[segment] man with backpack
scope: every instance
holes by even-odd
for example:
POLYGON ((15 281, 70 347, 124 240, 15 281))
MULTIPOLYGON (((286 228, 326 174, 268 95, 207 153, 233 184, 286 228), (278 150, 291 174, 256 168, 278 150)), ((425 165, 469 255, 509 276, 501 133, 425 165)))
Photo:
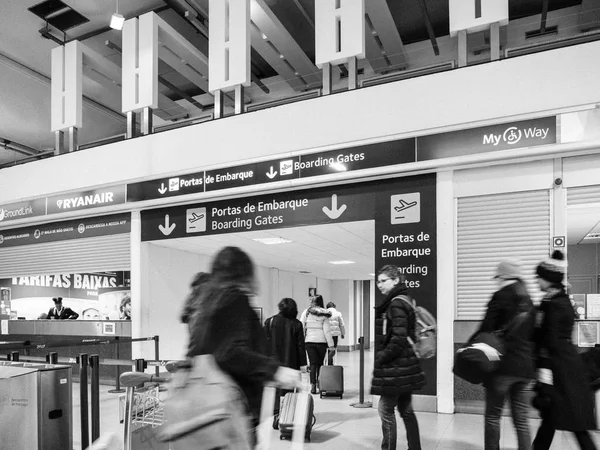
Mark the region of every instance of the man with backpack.
POLYGON ((397 408, 405 424, 409 450, 421 450, 419 429, 417 419, 412 408, 412 392, 425 386, 425 376, 413 346, 418 341, 416 331, 416 315, 415 308, 411 303, 405 283, 405 277, 396 266, 387 265, 379 270, 377 278, 377 287, 385 297, 375 308, 375 358, 371 394, 380 396, 378 411, 381 419, 383 436, 381 450, 396 450, 397 430, 395 412, 397 408))
POLYGON ((486 395, 485 426, 484 430, 485 450, 500 450, 500 420, 506 397, 510 400, 514 426, 517 434, 519 450, 529 450, 531 446, 531 438, 527 414, 529 409, 527 392, 536 375, 533 357, 533 347, 532 336, 536 318, 533 313, 533 304, 521 276, 518 262, 506 259, 497 266, 495 277, 499 284, 499 288, 493 295, 488 305, 484 319, 477 333, 498 333, 504 345, 504 353, 501 358, 497 372, 484 383, 486 395))

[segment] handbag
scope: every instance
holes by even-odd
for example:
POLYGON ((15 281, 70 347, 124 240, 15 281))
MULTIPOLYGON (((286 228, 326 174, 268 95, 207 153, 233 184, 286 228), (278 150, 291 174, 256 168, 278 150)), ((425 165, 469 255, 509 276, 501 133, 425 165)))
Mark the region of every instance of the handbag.
POLYGON ((244 395, 237 383, 228 375, 220 369, 213 356, 209 354, 193 357, 189 366, 176 372, 168 385, 168 395, 164 407, 166 420, 157 433, 159 440, 173 442, 172 448, 179 450, 187 449, 206 450, 217 448, 226 448, 232 450, 250 450, 250 423, 246 413, 247 407, 244 395))
POLYGON ((481 332, 474 336, 468 343, 456 351, 453 371, 455 375, 473 384, 480 384, 487 381, 498 369, 500 365, 502 355, 504 351, 504 343, 497 333, 493 333, 481 332))

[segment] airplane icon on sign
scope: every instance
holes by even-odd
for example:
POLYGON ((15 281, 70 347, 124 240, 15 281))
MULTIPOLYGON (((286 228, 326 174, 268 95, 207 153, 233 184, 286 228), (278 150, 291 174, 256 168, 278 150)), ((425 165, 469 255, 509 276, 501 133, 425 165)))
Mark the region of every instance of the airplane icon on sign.
POLYGON ((194 223, 204 218, 204 214, 197 215, 194 211, 191 215, 192 216, 188 219, 190 223, 194 223))
POLYGON ((417 201, 412 202, 408 203, 402 199, 400 201, 400 205, 402 206, 397 206, 393 208, 398 212, 400 212, 415 206, 417 205, 417 201))

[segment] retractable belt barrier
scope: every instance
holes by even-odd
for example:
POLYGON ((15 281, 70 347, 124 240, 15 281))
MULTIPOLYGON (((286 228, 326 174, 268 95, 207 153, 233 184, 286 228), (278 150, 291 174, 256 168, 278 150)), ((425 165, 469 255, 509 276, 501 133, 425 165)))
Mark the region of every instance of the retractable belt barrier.
POLYGON ((41 343, 33 343, 29 341, 0 341, 0 351, 7 350, 13 350, 5 356, 8 361, 17 361, 25 363, 32 362, 39 362, 53 364, 79 364, 80 390, 81 442, 83 448, 88 448, 90 441, 90 410, 88 400, 88 365, 91 373, 91 441, 93 442, 100 437, 100 411, 99 388, 100 374, 99 369, 100 365, 115 366, 117 370, 116 383, 116 388, 108 392, 114 393, 125 392, 120 387, 120 379, 119 366, 128 366, 141 373, 149 366, 154 366, 156 375, 158 378, 160 367, 167 367, 171 361, 159 360, 159 335, 154 337, 102 339, 88 338, 77 341, 70 341, 60 340, 41 343), (155 341, 155 360, 138 359, 134 360, 118 359, 100 359, 98 355, 90 355, 83 353, 74 357, 59 357, 57 352, 50 352, 44 357, 28 356, 22 358, 17 350, 63 348, 102 345, 115 345, 118 353, 119 345, 135 342, 143 342, 146 341, 155 341))

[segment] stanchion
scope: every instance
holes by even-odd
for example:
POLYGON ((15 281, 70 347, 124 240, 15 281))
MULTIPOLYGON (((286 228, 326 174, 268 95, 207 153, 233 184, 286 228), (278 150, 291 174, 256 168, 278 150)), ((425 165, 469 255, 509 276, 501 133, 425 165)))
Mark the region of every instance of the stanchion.
POLYGON ((371 402, 365 402, 364 399, 364 337, 361 336, 358 341, 360 346, 360 357, 359 390, 359 402, 351 404, 352 407, 359 408, 369 408, 373 406, 371 402))
POLYGON ((135 371, 138 372, 144 372, 147 366, 146 367, 146 363, 144 359, 136 359, 135 362, 135 371))
MULTIPOLYGON (((155 358, 154 358, 157 362, 159 359, 159 336, 157 335, 154 336, 155 350, 155 358)), ((159 376, 159 366, 156 366, 155 369, 155 375, 158 376, 159 376)))
MULTIPOLYGON (((126 391, 120 387, 120 366, 116 364, 116 382, 115 389, 112 389, 107 392, 111 393, 122 393, 126 391)), ((116 349, 116 360, 120 359, 120 346, 118 343, 115 345, 116 349)), ((119 336, 115 337, 115 341, 119 340, 119 336)))
POLYGON ((80 370, 79 374, 80 378, 80 405, 81 439, 82 448, 85 449, 89 446, 89 423, 88 408, 89 410, 88 401, 88 354, 80 354, 80 370))
POLYGON ((99 355, 90 355, 91 379, 91 432, 92 442, 99 438, 100 434, 100 404, 99 383, 100 379, 99 374, 99 355))
POLYGON ((46 356, 46 362, 50 364, 58 364, 58 353, 56 352, 49 352, 46 356))
POLYGON ((19 353, 18 351, 14 351, 10 353, 9 358, 10 361, 19 361, 19 353))

